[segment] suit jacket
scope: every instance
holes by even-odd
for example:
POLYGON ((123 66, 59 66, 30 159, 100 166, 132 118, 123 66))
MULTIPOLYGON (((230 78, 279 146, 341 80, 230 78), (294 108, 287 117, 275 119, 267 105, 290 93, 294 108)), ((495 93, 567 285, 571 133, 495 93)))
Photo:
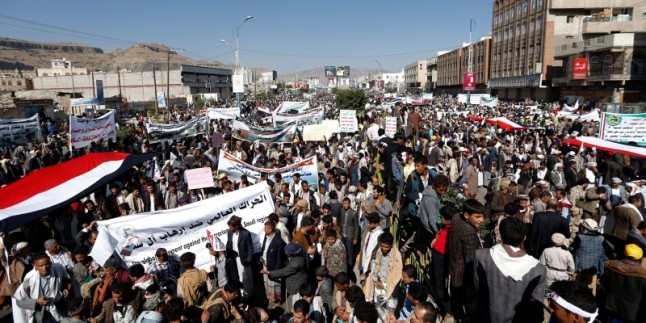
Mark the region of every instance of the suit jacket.
POLYGON ((331 311, 335 309, 332 308, 333 298, 332 298, 334 286, 333 281, 331 277, 327 277, 321 284, 315 296, 319 296, 322 298, 323 302, 327 308, 327 311, 331 311))
POLYGON ((270 271, 282 268, 286 261, 285 249, 286 245, 281 236, 280 237, 280 232, 276 231, 273 238, 267 246, 267 237, 265 236, 263 240, 262 249, 261 255, 265 253, 265 249, 267 251, 265 267, 270 271))
POLYGON ((269 277, 273 279, 284 278, 285 280, 286 292, 290 295, 294 295, 298 293, 301 285, 307 281, 307 274, 306 261, 304 256, 296 256, 288 259, 286 266, 280 269, 276 270, 270 272, 269 277))
POLYGON ((533 253, 532 255, 538 258, 546 247, 552 246, 551 237, 553 233, 562 233, 566 238, 570 238, 570 233, 568 220, 562 217, 561 213, 554 211, 548 211, 542 212, 535 213, 532 222, 530 238, 531 238, 531 245, 533 253))
POLYGON ((144 193, 142 197, 144 204, 144 210, 147 212, 154 211, 156 210, 151 210, 151 200, 154 200, 155 209, 156 208, 160 206, 163 208, 164 204, 160 194, 157 192, 153 192, 151 195, 149 192, 145 191, 145 195, 144 193))
MULTIPOLYGON (((250 232, 246 230, 239 231, 238 244, 238 248, 239 252, 236 253, 233 249, 233 233, 227 231, 227 236, 228 238, 226 246, 226 259, 234 259, 239 256, 242 264, 242 265, 247 266, 251 265, 254 251, 253 241, 250 232)), ((235 266, 235 261, 228 261, 227 264, 231 263, 235 266)))
POLYGON ((640 215, 631 206, 623 205, 625 206, 618 207, 614 209, 614 218, 615 222, 612 234, 622 240, 626 240, 631 229, 639 224, 640 220, 640 215))
POLYGON ((342 234, 350 240, 350 241, 355 240, 359 241, 361 236, 361 229, 359 223, 357 211, 351 208, 347 209, 349 210, 342 209, 341 213, 342 217, 341 218, 343 222, 341 224, 340 222, 342 234))
POLYGON ((565 181, 567 184, 567 188, 568 190, 576 185, 577 179, 577 174, 575 170, 571 167, 567 167, 564 171, 565 177, 565 181))
POLYGON ((466 182, 468 185, 468 193, 474 195, 478 193, 478 173, 475 167, 475 166, 470 165, 466 168, 464 176, 466 177, 466 182))

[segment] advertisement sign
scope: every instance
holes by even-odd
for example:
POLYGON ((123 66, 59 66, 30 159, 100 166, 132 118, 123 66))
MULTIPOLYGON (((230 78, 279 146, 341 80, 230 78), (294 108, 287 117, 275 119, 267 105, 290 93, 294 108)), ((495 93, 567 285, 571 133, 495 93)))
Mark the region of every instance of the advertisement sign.
POLYGON ((600 134, 600 138, 606 140, 622 143, 634 142, 638 145, 642 146, 646 146, 646 113, 636 114, 627 114, 603 113, 601 120, 600 134))
POLYGON ((104 104, 105 101, 104 96, 103 80, 97 80, 95 81, 96 87, 96 97, 99 102, 102 102, 99 104, 104 104))
POLYGON ((173 209, 142 213, 98 222, 98 236, 90 255, 99 263, 104 263, 112 254, 117 254, 128 266, 139 263, 147 267, 156 259, 155 255, 157 248, 165 248, 171 257, 177 257, 189 251, 196 255, 195 267, 208 270, 213 261, 206 246, 209 241, 209 234, 216 237, 225 245, 227 241, 227 222, 233 214, 242 218, 243 227, 251 232, 255 252, 261 252, 261 238, 267 216, 275 210, 268 185, 264 182, 255 185, 173 209))
POLYGON ((326 78, 327 77, 335 77, 337 74, 336 66, 325 66, 324 68, 326 78))
POLYGON ((354 110, 340 110, 339 120, 340 128, 340 132, 353 132, 357 131, 358 125, 357 119, 356 116, 356 111, 354 110))
POLYGON ((292 143, 296 136, 297 125, 288 125, 287 127, 279 128, 259 128, 250 126, 239 120, 234 120, 232 128, 232 136, 237 139, 254 142, 267 143, 292 143))
POLYGON ((394 136, 397 132, 397 117, 386 117, 385 131, 385 135, 386 135, 391 138, 395 137, 394 136))
POLYGON ((211 167, 201 167, 203 168, 188 169, 184 171, 184 176, 186 180, 189 189, 196 189, 203 188, 214 187, 214 182, 211 167))
POLYGON ((42 136, 38 114, 36 114, 31 117, 26 119, 0 119, 0 147, 10 147, 13 145, 24 145, 31 142, 35 139, 42 140, 42 136))
POLYGON ((243 75, 233 75, 232 77, 232 81, 233 93, 244 93, 244 82, 243 75))
POLYGON ((475 91, 476 87, 476 73, 464 73, 463 90, 464 91, 475 91))
POLYGON ((158 92, 157 93, 157 104, 159 108, 164 108, 166 107, 166 103, 165 92, 161 91, 160 91, 158 92))
POLYGON ((218 176, 221 174, 226 174, 229 180, 235 181, 239 182, 242 175, 246 175, 250 182, 256 182, 260 177, 261 173, 267 173, 269 178, 274 178, 274 174, 280 173, 284 182, 290 184, 293 180, 293 174, 298 173, 301 179, 308 182, 310 189, 317 191, 318 173, 317 160, 315 156, 306 159, 300 162, 286 166, 282 168, 259 168, 248 164, 236 158, 232 155, 222 150, 219 155, 218 170, 217 169, 218 176))
POLYGON ((100 139, 108 140, 109 139, 116 140, 115 114, 113 110, 98 118, 94 119, 88 119, 78 118, 74 116, 70 116, 70 145, 75 148, 82 148, 88 146, 93 142, 96 142, 100 139))
POLYGON ((209 120, 208 116, 204 115, 185 122, 174 124, 161 124, 149 123, 145 125, 150 143, 155 143, 164 141, 184 138, 194 136, 205 133, 207 129, 209 120))
POLYGON ((573 70, 572 79, 575 80, 585 80, 587 76, 588 67, 588 63, 587 58, 574 58, 572 72, 573 70))
POLYGON ((350 66, 337 66, 336 69, 336 76, 343 77, 349 77, 350 75, 350 66))

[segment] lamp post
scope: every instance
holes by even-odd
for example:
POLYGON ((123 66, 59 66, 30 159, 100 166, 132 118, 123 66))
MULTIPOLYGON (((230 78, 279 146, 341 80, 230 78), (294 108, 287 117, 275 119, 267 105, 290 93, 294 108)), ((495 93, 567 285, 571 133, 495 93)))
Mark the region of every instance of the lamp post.
MULTIPOLYGON (((254 16, 247 16, 241 24, 235 28, 236 36, 236 45, 235 56, 236 74, 237 76, 239 72, 240 73, 239 46, 239 31, 242 26, 249 20, 254 18, 254 16)), ((236 95, 237 106, 240 107, 240 94, 239 91, 236 95)))
MULTIPOLYGON (((468 64, 467 69, 468 73, 472 73, 473 71, 473 57, 472 59, 473 54, 472 33, 472 31, 476 24, 476 22, 474 19, 470 19, 469 36, 468 60, 468 64)), ((467 90, 467 104, 470 104, 470 96, 471 92, 467 90)))

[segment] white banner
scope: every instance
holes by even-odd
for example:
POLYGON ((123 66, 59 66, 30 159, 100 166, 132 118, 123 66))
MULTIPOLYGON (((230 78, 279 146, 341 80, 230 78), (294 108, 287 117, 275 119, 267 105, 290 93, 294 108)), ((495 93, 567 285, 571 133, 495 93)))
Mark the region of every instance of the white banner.
POLYGON ((206 132, 207 130, 209 120, 207 116, 203 115, 189 120, 190 121, 174 124, 160 124, 150 123, 146 124, 146 129, 150 143, 155 143, 167 140, 173 140, 198 135, 206 132))
POLYGON ((483 106, 491 107, 495 107, 498 105, 498 101, 499 102, 497 97, 489 98, 480 97, 480 105, 483 106))
POLYGON ((636 114, 627 114, 603 113, 603 119, 601 124, 599 137, 605 140, 622 143, 626 143, 633 142, 641 146, 646 145, 646 113, 636 114))
POLYGON ((356 110, 340 110, 339 120, 340 132, 354 132, 358 130, 358 122, 356 116, 356 110))
POLYGON ((265 221, 268 215, 275 211, 268 184, 264 182, 249 187, 174 209, 131 215, 98 222, 99 234, 90 254, 99 264, 103 264, 112 255, 116 253, 129 266, 136 263, 140 263, 147 267, 155 260, 155 253, 158 248, 165 248, 171 256, 177 257, 189 251, 196 255, 195 267, 208 270, 213 261, 206 247, 210 235, 219 238, 226 246, 227 238, 227 222, 232 215, 241 216, 243 226, 251 232, 256 253, 260 251, 261 243, 259 235, 263 233, 265 221))
POLYGON ((297 102, 283 101, 274 112, 277 113, 289 113, 289 111, 294 110, 300 113, 300 112, 305 111, 310 109, 310 102, 297 102))
POLYGON ((244 93, 244 80, 243 75, 233 75, 232 78, 232 83, 233 93, 244 93))
POLYGON ((600 121, 600 116, 599 112, 596 108, 595 110, 588 113, 582 115, 577 113, 572 113, 568 114, 561 111, 557 114, 558 118, 562 117, 570 120, 591 121, 600 121))
POLYGON ((189 190, 194 189, 214 187, 214 182, 211 167, 202 167, 204 168, 187 169, 184 173, 188 187, 189 190))
MULTIPOLYGON (((471 93, 470 96, 470 104, 480 104, 482 98, 490 99, 491 98, 490 94, 483 94, 471 93)), ((459 103, 467 103, 467 94, 462 93, 464 94, 458 94, 457 97, 459 103)))
POLYGON ((274 126, 278 127, 286 123, 295 122, 300 125, 311 124, 318 124, 322 122, 324 118, 324 112, 322 108, 318 109, 312 110, 302 114, 280 114, 274 113, 273 118, 274 126))
POLYGON ((302 180, 306 180, 311 187, 316 188, 318 185, 318 169, 317 160, 315 156, 294 164, 281 168, 268 169, 255 167, 244 162, 236 158, 230 154, 221 150, 218 162, 218 175, 225 173, 230 180, 239 182, 242 175, 246 175, 251 182, 255 182, 263 172, 268 174, 269 178, 273 178, 273 174, 280 173, 284 182, 291 183, 293 179, 293 174, 299 173, 302 180))
POLYGON ((322 124, 310 125, 305 125, 302 132, 303 140, 308 142, 313 141, 325 141, 332 138, 333 134, 340 133, 340 126, 338 120, 333 120, 325 119, 322 124))
POLYGON ((240 116, 240 109, 239 107, 236 107, 232 108, 208 108, 207 110, 207 114, 209 118, 209 119, 213 120, 214 119, 225 119, 234 120, 235 118, 240 116))
POLYGON ((397 117, 386 117, 385 124, 385 135, 391 137, 392 139, 397 132, 397 117))
POLYGON ((159 108, 164 108, 166 107, 166 103, 165 92, 161 91, 160 91, 158 92, 157 93, 157 104, 159 108))
POLYGON ((70 116, 70 128, 71 146, 78 149, 88 146, 93 142, 96 142, 100 139, 108 140, 109 138, 116 142, 115 114, 113 110, 98 118, 94 119, 86 119, 78 118, 74 116, 70 116))
POLYGON ((42 140, 42 136, 38 114, 34 114, 32 117, 25 119, 0 119, 0 147, 9 147, 13 145, 24 145, 31 142, 35 139, 42 140))

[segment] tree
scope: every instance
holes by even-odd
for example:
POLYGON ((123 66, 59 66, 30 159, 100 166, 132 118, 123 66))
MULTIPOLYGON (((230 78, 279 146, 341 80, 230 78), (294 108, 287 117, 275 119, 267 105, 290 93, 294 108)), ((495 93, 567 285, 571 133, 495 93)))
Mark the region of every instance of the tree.
POLYGON ((350 110, 363 111, 367 102, 367 97, 366 99, 365 92, 361 89, 336 89, 332 91, 336 97, 336 105, 337 109, 346 109, 350 110))
POLYGON ((197 109, 201 109, 204 108, 206 102, 205 101, 201 99, 197 99, 196 101, 195 99, 194 105, 197 109))

